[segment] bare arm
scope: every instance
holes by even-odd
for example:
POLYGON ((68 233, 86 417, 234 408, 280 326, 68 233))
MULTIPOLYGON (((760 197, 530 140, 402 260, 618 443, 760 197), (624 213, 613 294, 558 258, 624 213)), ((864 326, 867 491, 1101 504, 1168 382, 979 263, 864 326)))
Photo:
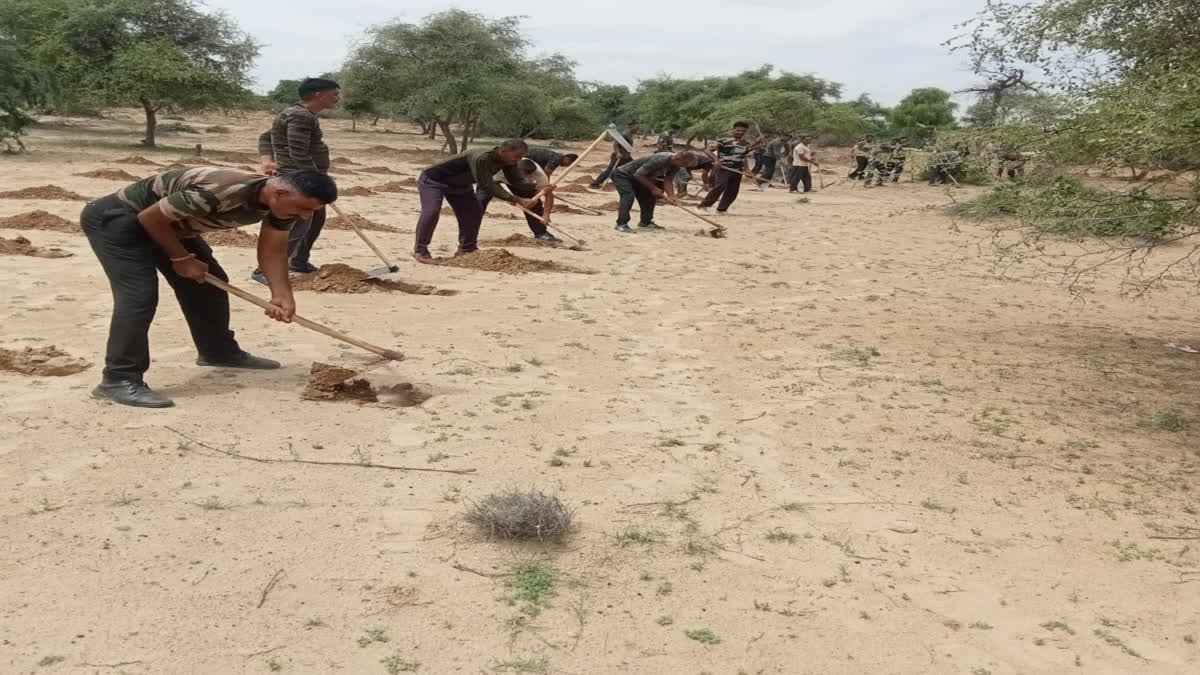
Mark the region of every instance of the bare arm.
POLYGON ((265 311, 267 315, 279 321, 290 322, 295 314, 295 301, 289 279, 287 249, 288 231, 272 227, 264 222, 261 227, 257 247, 257 255, 259 266, 266 276, 272 295, 270 302, 276 308, 265 311))
POLYGON ((208 270, 207 264, 200 261, 184 247, 171 225, 172 221, 162 210, 160 204, 156 203, 140 212, 138 216, 139 223, 156 245, 163 250, 171 261, 173 269, 179 276, 201 283, 205 283, 204 276, 208 270))

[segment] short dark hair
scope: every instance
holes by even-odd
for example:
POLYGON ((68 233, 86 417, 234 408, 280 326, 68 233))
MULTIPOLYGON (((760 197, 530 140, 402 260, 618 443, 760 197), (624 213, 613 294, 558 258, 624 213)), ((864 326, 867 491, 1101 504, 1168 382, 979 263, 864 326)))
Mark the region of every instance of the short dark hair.
POLYGON ((340 85, 335 81, 323 78, 305 78, 300 84, 298 90, 299 97, 303 101, 309 100, 315 95, 321 92, 336 89, 340 89, 340 85))
POLYGON ((563 155, 563 163, 569 164, 573 163, 578 159, 579 155, 575 153, 569 153, 563 155))
POLYGON ((337 185, 329 175, 314 171, 298 171, 279 175, 282 182, 304 195, 327 204, 334 203, 337 199, 337 185))
POLYGON ((502 142, 499 147, 500 150, 518 150, 528 151, 528 146, 526 141, 520 138, 511 138, 502 142))
POLYGON ((740 128, 749 129, 750 124, 744 121, 738 121, 733 124, 733 128, 740 128))

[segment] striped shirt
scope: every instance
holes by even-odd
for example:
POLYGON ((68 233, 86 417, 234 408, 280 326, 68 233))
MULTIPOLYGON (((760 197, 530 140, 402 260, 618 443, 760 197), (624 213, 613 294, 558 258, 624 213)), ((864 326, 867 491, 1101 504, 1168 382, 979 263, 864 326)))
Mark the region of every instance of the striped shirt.
POLYGON ((280 173, 303 170, 314 170, 326 174, 330 165, 330 152, 328 146, 324 143, 318 117, 301 104, 295 104, 278 113, 270 130, 259 137, 259 155, 274 155, 280 173))
POLYGON ((732 137, 728 137, 718 140, 715 151, 722 167, 742 170, 745 166, 747 153, 750 146, 749 142, 744 139, 738 140, 732 137))
POLYGON ((174 230, 180 237, 190 237, 205 232, 232 229, 261 222, 277 230, 288 230, 296 220, 277 218, 260 201, 260 193, 267 180, 267 176, 229 168, 205 166, 172 170, 132 183, 115 193, 116 198, 137 213, 157 203, 165 215, 171 219, 174 230))
POLYGON ((452 187, 468 187, 474 183, 478 189, 487 191, 495 198, 511 202, 517 200, 514 196, 500 187, 492 177, 498 172, 503 172, 510 184, 518 184, 526 182, 514 166, 503 166, 499 160, 499 147, 486 150, 474 150, 452 156, 424 170, 421 175, 433 182, 452 187))

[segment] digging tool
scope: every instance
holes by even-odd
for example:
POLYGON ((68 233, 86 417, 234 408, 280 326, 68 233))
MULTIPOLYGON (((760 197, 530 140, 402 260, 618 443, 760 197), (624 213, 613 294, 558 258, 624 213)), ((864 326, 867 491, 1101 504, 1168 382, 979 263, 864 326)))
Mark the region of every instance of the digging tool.
POLYGON ((574 236, 551 224, 545 220, 545 218, 529 210, 518 204, 514 203, 512 204, 525 213, 541 222, 549 228, 553 229, 557 232, 577 242, 577 245, 581 246, 585 245, 585 241, 574 236))
POLYGON ((615 130, 615 124, 610 124, 608 128, 597 137, 576 159, 572 164, 551 180, 552 183, 558 184, 578 166, 581 164, 583 159, 609 134, 609 129, 615 130))
MULTIPOLYGON (((718 170, 734 172, 755 180, 756 181, 761 179, 760 177, 753 174, 723 166, 718 170)), ((779 187, 769 181, 766 183, 768 187, 779 187)), ((714 165, 714 167, 719 166, 719 163, 714 165)))
POLYGON ((722 238, 726 229, 723 225, 717 223, 689 208, 678 204, 667 204, 673 206, 712 226, 715 228, 707 233, 715 238, 722 238))
MULTIPOLYGON (((295 314, 292 321, 309 329, 376 354, 386 359, 397 361, 404 360, 404 355, 398 351, 382 348, 360 340, 295 314)), ((224 291, 229 294, 234 295, 263 309, 268 309, 272 307, 270 303, 258 296, 233 286, 211 274, 205 274, 206 282, 224 291)))
MULTIPOLYGON (((631 157, 633 153, 633 145, 618 132, 617 132, 615 124, 610 124, 606 131, 613 141, 629 152, 631 157)), ((606 179, 606 184, 611 178, 611 172, 609 178, 606 179)))
POLYGON ((391 263, 369 238, 365 234, 355 223, 352 219, 348 218, 335 204, 329 204, 336 214, 346 222, 363 241, 385 265, 385 267, 377 268, 367 271, 364 278, 379 278, 385 275, 399 271, 399 267, 391 263))
POLYGON ((555 200, 569 206, 590 212, 596 215, 603 215, 603 212, 575 203, 568 201, 555 193, 555 200))

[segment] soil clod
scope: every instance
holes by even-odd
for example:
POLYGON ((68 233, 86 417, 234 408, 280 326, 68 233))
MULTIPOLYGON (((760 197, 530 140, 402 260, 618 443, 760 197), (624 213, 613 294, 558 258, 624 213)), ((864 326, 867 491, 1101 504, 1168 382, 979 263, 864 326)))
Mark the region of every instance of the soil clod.
POLYGON ((254 235, 239 229, 230 229, 202 233, 202 238, 211 246, 240 247, 249 248, 253 248, 257 246, 258 238, 254 235))
POLYGON ((310 290, 316 292, 339 293, 363 293, 375 291, 392 292, 400 292, 417 295, 431 295, 446 296, 457 295, 456 291, 436 288, 432 286, 385 279, 365 278, 366 272, 340 263, 321 265, 317 272, 301 275, 294 275, 292 283, 294 290, 310 290))
POLYGON ((73 254, 58 248, 44 248, 35 246, 26 238, 19 236, 14 239, 0 238, 0 254, 11 255, 20 255, 45 258, 63 258, 72 256, 73 254))
POLYGON ((403 382, 392 385, 375 385, 356 371, 325 363, 313 362, 306 387, 301 396, 307 400, 354 401, 362 403, 380 403, 391 406, 402 407, 412 407, 420 405, 433 396, 429 392, 411 383, 403 382))
POLYGON ((92 364, 76 358, 52 345, 47 347, 26 347, 22 350, 0 348, 0 370, 35 376, 66 376, 76 374, 90 368, 92 364))

